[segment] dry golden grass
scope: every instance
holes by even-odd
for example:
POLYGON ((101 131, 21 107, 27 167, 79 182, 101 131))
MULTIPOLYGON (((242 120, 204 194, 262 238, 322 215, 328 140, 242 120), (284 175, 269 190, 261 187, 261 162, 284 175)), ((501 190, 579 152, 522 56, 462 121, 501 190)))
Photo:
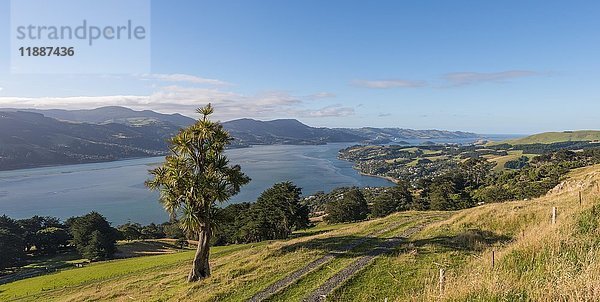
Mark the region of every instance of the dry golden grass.
POLYGON ((436 279, 431 280, 419 300, 428 301, 435 299, 447 301, 600 301, 600 242, 597 230, 590 233, 582 233, 579 226, 582 215, 586 215, 599 201, 600 165, 576 170, 570 174, 570 178, 546 196, 534 200, 492 204, 464 211, 446 221, 439 223, 420 235, 425 237, 440 233, 451 234, 473 228, 492 231, 499 235, 511 236, 513 240, 508 243, 492 246, 474 257, 463 266, 450 272, 446 279, 446 287, 443 296, 439 296, 439 286, 436 279), (553 225, 551 221, 551 210, 555 205, 558 209, 557 223, 553 225), (495 252, 495 267, 491 265, 492 250, 495 252), (584 195, 583 205, 579 204, 579 191, 584 195))
POLYGON ((336 290, 329 300, 336 301, 454 301, 600 301, 600 208, 600 165, 576 170, 569 174, 569 178, 546 196, 532 200, 490 204, 461 211, 447 219, 431 225, 413 237, 410 242, 400 247, 395 254, 382 256, 370 267, 336 290), (439 270, 445 268, 445 288, 441 296, 439 287, 439 270), (558 207, 557 224, 551 224, 552 207, 558 207), (578 195, 581 190, 585 201, 580 207, 578 195), (492 250, 495 255, 495 267, 491 266, 492 250), (590 211, 597 204, 594 214, 590 211))

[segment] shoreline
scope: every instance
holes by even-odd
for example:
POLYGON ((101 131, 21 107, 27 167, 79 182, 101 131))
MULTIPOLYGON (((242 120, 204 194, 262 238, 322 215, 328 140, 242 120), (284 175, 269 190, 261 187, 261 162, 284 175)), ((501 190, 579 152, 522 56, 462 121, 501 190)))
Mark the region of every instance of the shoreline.
POLYGON ((355 169, 360 175, 365 176, 374 177, 378 178, 385 179, 395 184, 396 184, 400 181, 399 180, 392 177, 387 176, 375 175, 369 174, 362 172, 357 169, 355 169))
POLYGON ((108 160, 91 161, 87 162, 76 163, 58 164, 38 165, 30 167, 26 167, 10 169, 0 169, 0 173, 5 172, 17 171, 24 170, 28 170, 46 168, 52 168, 72 166, 81 165, 93 164, 108 163, 125 161, 143 159, 159 157, 163 157, 166 155, 158 155, 154 156, 131 157, 108 160))
POLYGON ((348 162, 353 164, 353 166, 352 168, 359 173, 359 175, 363 176, 372 177, 388 180, 388 181, 393 183, 394 184, 398 184, 399 180, 392 177, 387 176, 375 175, 370 174, 362 172, 361 170, 357 169, 356 165, 353 161, 341 158, 338 156, 337 158, 340 160, 348 162))
MULTIPOLYGON (((158 157, 164 157, 168 155, 168 151, 167 153, 160 155, 139 156, 131 157, 125 157, 116 159, 96 160, 85 161, 83 162, 66 163, 44 164, 28 166, 13 168, 4 169, 0 168, 0 173, 5 172, 24 170, 29 170, 33 169, 46 168, 61 167, 79 165, 91 164, 106 163, 123 161, 141 159, 151 158, 158 157)), ((249 149, 254 147, 263 146, 273 146, 277 145, 284 146, 320 146, 317 144, 260 144, 258 145, 252 145, 236 146, 231 148, 227 148, 226 151, 228 150, 249 149)), ((326 143, 321 145, 326 145, 326 143)))
MULTIPOLYGON (((23 170, 42 168, 57 167, 75 165, 90 164, 114 162, 121 161, 157 157, 164 157, 169 153, 165 151, 167 153, 160 155, 139 156, 131 157, 127 157, 115 159, 100 159, 81 162, 65 163, 53 163, 19 167, 6 169, 0 168, 0 172, 23 170)), ((356 141, 357 142, 350 141, 348 142, 329 142, 319 143, 289 144, 282 143, 266 144, 236 145, 227 148, 227 150, 245 149, 252 148, 256 146, 319 146, 338 143, 353 144, 361 144, 364 142, 356 141)), ((366 174, 359 171, 362 175, 383 178, 395 183, 397 180, 389 177, 366 174)), ((468 138, 430 138, 433 140, 438 140, 442 139, 446 140, 459 139, 475 139, 470 137, 468 138)), ((405 147, 409 147, 417 144, 410 143, 405 147)), ((423 140, 423 138, 413 138, 411 139, 423 140)), ((341 159, 347 161, 349 160, 341 159)))

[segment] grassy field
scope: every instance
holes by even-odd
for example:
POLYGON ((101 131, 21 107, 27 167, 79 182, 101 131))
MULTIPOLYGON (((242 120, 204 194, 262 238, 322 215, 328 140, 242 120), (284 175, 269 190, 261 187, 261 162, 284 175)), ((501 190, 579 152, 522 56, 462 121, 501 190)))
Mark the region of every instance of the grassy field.
POLYGON ((546 144, 569 141, 595 141, 600 140, 600 131, 592 130, 581 130, 579 131, 551 132, 537 134, 514 140, 510 140, 505 142, 514 145, 521 145, 539 143, 546 144))
POLYGON ((262 242, 257 244, 235 245, 213 248, 211 256, 213 275, 210 279, 196 284, 185 283, 185 277, 191 263, 193 252, 188 251, 156 256, 149 256, 95 263, 82 268, 74 268, 43 276, 18 281, 0 286, 0 300, 38 301, 42 296, 44 300, 63 301, 127 300, 131 299, 156 301, 167 300, 175 301, 192 297, 198 301, 228 300, 237 301, 247 299, 260 290, 305 264, 348 242, 406 220, 412 223, 421 217, 431 216, 431 213, 401 213, 386 218, 359 223, 323 226, 297 234, 297 238, 285 241, 262 242))
POLYGON ((409 228, 433 220, 427 227, 406 239, 393 250, 378 257, 328 296, 329 301, 416 301, 600 301, 600 218, 600 165, 573 171, 567 180, 546 196, 533 200, 490 204, 454 213, 444 212, 410 212, 395 214, 386 218, 351 224, 323 225, 301 232, 289 240, 213 248, 211 258, 213 274, 209 279, 193 284, 186 283, 185 278, 193 255, 191 251, 108 261, 15 282, 0 286, 0 300, 39 301, 163 301, 245 301, 271 284, 309 263, 356 240, 379 231, 377 237, 371 237, 347 253, 342 253, 326 264, 311 271, 271 297, 270 301, 301 301, 303 297, 387 238, 394 238, 409 228), (439 268, 445 269, 444 291, 439 291, 439 268), (557 224, 551 224, 550 213, 553 206, 558 207, 557 224), (583 204, 579 205, 579 191, 584 195, 583 204), (491 265, 492 251, 496 262, 491 265))
POLYGON ((515 160, 524 155, 525 156, 529 157, 530 160, 537 155, 532 154, 523 154, 523 150, 512 150, 507 152, 508 154, 509 155, 501 156, 490 155, 482 156, 492 162, 496 163, 496 164, 493 169, 494 171, 498 172, 504 170, 508 170, 504 166, 508 161, 515 160))

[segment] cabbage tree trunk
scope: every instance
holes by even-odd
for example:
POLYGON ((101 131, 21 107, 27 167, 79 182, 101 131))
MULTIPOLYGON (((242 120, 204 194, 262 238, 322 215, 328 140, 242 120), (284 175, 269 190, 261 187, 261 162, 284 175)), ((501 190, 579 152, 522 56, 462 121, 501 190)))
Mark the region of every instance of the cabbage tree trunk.
POLYGON ((210 242, 212 236, 212 232, 209 224, 205 224, 207 225, 201 227, 199 234, 198 244, 197 248, 193 262, 193 265, 188 277, 188 282, 193 282, 201 280, 210 276, 209 258, 209 254, 210 242))

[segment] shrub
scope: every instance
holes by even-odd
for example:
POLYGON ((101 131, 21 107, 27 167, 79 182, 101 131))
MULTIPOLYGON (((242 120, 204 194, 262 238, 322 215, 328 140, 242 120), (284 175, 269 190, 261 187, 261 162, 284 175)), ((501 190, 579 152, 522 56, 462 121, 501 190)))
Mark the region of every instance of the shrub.
POLYGON ((106 259, 111 257, 116 251, 116 247, 117 231, 111 227, 107 220, 103 216, 96 212, 92 212, 88 214, 80 217, 70 218, 67 222, 70 228, 71 235, 73 236, 72 242, 75 246, 78 252, 84 257, 93 261, 106 259))
POLYGON ((353 189, 344 194, 342 198, 330 202, 326 204, 325 211, 326 212, 325 221, 334 223, 359 221, 366 219, 368 214, 368 205, 362 193, 356 188, 353 189))

